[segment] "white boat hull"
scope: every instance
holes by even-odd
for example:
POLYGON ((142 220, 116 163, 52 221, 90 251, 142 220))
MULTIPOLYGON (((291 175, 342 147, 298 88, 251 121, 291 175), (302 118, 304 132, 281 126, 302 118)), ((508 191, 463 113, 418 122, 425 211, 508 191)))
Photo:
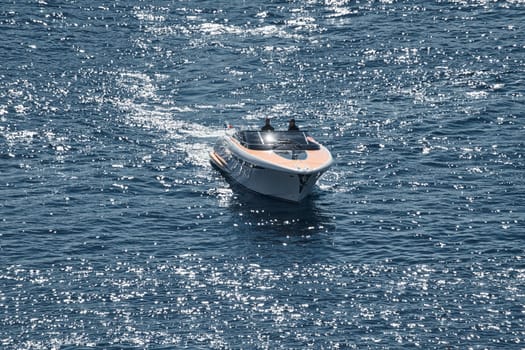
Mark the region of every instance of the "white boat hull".
POLYGON ((229 174, 236 182, 251 190, 261 194, 290 201, 299 202, 309 195, 312 191, 317 179, 320 174, 314 174, 304 175, 294 174, 268 169, 253 167, 245 163, 245 164, 235 166, 229 174))

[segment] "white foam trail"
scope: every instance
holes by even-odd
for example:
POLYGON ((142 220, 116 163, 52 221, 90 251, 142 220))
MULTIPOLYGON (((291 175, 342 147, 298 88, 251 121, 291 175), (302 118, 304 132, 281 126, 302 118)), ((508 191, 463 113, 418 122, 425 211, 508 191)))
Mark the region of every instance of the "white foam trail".
POLYGON ((222 133, 222 124, 216 128, 211 128, 188 120, 190 114, 198 109, 213 109, 213 105, 204 105, 195 107, 170 105, 171 103, 165 102, 157 92, 157 82, 161 81, 167 77, 160 75, 153 78, 144 73, 134 72, 122 72, 117 82, 120 86, 132 94, 131 98, 114 100, 114 102, 118 107, 126 112, 128 124, 136 127, 164 132, 167 138, 175 142, 175 147, 183 151, 186 155, 186 160, 197 166, 206 166, 208 162, 208 153, 211 146, 212 138, 214 139, 222 133))

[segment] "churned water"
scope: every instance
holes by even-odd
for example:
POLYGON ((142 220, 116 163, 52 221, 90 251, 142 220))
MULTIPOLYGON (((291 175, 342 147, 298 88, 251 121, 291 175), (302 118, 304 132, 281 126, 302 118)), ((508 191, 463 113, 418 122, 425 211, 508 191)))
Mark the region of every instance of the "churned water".
POLYGON ((283 348, 474 349, 525 349, 525 98, 525 1, 518 0, 352 1, 348 0, 276 1, 153 1, 3 0, 0 10, 0 345, 4 349, 142 348, 269 349, 283 348), (232 187, 209 165, 208 155, 224 123, 259 128, 265 116, 272 117, 275 128, 284 128, 292 116, 332 151, 336 163, 322 178, 310 199, 299 205, 277 202, 232 187))

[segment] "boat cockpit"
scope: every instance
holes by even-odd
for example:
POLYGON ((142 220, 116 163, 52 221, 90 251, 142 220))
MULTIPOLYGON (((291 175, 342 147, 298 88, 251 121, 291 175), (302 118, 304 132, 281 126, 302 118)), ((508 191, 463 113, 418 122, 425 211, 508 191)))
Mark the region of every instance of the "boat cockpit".
POLYGON ((253 131, 243 130, 235 133, 234 138, 243 146, 252 150, 268 150, 295 151, 319 150, 320 146, 304 131, 253 131))

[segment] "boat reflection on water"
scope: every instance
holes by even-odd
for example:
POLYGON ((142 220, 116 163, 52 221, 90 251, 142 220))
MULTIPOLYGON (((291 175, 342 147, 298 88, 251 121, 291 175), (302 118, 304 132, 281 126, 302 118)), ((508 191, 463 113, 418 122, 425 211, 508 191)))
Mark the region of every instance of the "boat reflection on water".
POLYGON ((233 226, 239 229, 247 228, 264 232, 272 231, 279 235, 299 237, 331 232, 335 226, 334 219, 323 210, 323 204, 315 192, 303 201, 296 203, 277 200, 251 191, 247 191, 239 184, 227 176, 225 179, 230 188, 217 189, 217 195, 220 207, 227 208, 233 213, 232 217, 234 221, 233 226))
POLYGON ((253 263, 260 264, 272 269, 290 268, 298 264, 302 265, 315 264, 332 261, 337 255, 337 251, 334 246, 334 233, 336 229, 335 218, 325 211, 323 202, 315 192, 301 203, 291 203, 280 201, 251 192, 237 189, 238 184, 230 180, 230 185, 234 188, 226 188, 220 195, 221 201, 220 205, 225 209, 224 216, 224 226, 229 227, 227 231, 231 238, 229 250, 235 256, 241 256, 253 263), (279 266, 273 266, 277 261, 279 266))

